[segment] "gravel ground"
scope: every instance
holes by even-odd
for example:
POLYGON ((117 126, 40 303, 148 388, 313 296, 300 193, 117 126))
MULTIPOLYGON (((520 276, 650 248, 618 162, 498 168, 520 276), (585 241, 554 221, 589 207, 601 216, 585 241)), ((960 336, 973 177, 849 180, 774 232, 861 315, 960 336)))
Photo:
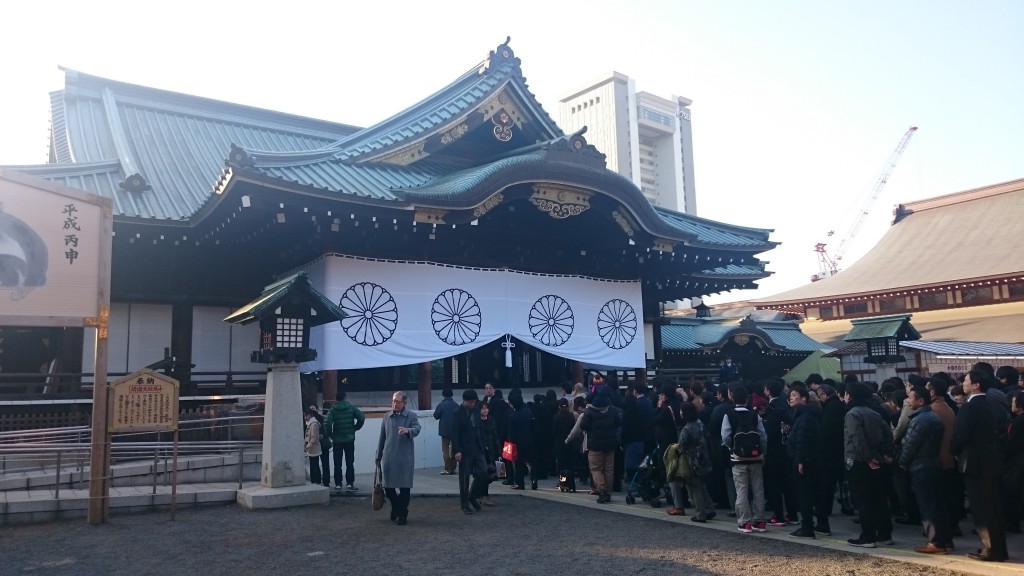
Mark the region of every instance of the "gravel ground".
POLYGON ((50 575, 161 575, 176 576, 300 574, 435 574, 477 576, 482 573, 535 575, 580 574, 716 574, 741 576, 790 574, 815 575, 947 575, 956 573, 869 556, 837 552, 754 536, 709 530, 519 496, 494 497, 495 507, 468 517, 459 512, 456 498, 413 497, 408 526, 396 526, 389 521, 387 509, 374 513, 365 497, 332 498, 329 506, 250 511, 232 505, 180 510, 172 523, 167 512, 114 516, 107 525, 91 526, 82 520, 0 528, 0 573, 7 575, 38 573, 50 575), (480 560, 470 558, 474 550, 480 560))

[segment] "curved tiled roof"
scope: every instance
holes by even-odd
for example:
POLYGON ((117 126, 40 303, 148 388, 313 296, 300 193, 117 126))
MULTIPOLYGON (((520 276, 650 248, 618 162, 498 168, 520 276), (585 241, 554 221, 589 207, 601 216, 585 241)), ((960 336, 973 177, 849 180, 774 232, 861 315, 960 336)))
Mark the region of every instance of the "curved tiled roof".
POLYGON ((489 58, 465 73, 449 85, 409 108, 355 134, 338 144, 339 151, 337 156, 338 160, 353 160, 368 156, 374 156, 400 145, 433 134, 438 129, 454 122, 468 113, 503 86, 508 85, 538 113, 535 120, 540 122, 548 138, 563 135, 562 131, 546 112, 530 91, 521 72, 520 61, 513 53, 507 41, 490 54, 489 58))
POLYGON ((115 216, 156 220, 185 221, 209 200, 212 185, 223 168, 226 152, 233 143, 259 150, 278 151, 307 151, 321 149, 356 132, 355 127, 114 81, 65 69, 65 89, 51 94, 51 107, 54 165, 18 168, 30 173, 75 185, 113 199, 115 216), (137 173, 153 190, 128 192, 117 186, 110 186, 111 181, 121 182, 137 173), (111 171, 102 178, 81 178, 82 165, 117 165, 118 175, 111 171))
MULTIPOLYGON (((718 267, 691 274, 695 277, 708 278, 734 278, 738 279, 745 278, 759 279, 765 277, 769 274, 763 270, 763 266, 758 267, 754 267, 743 265, 730 264, 718 267)), ((735 248, 735 245, 729 245, 729 248, 735 248)))
POLYGON ((758 248, 763 251, 772 248, 778 244, 768 239, 772 229, 758 229, 731 225, 709 220, 659 207, 653 207, 661 218, 676 228, 686 231, 695 236, 702 245, 711 246, 717 245, 722 246, 752 248, 758 248))
POLYGON ((744 285, 769 275, 754 255, 776 246, 768 238, 771 231, 727 225, 654 207, 629 179, 607 169, 603 155, 582 138, 583 131, 565 135, 528 89, 519 61, 505 41, 484 61, 435 94, 382 122, 365 129, 118 82, 66 70, 66 88, 51 95, 56 164, 19 169, 111 198, 117 220, 192 226, 214 213, 236 179, 257 185, 330 199, 406 208, 415 207, 469 210, 506 187, 533 182, 567 183, 605 195, 626 210, 620 214, 635 229, 670 244, 710 249, 696 263, 684 254, 679 267, 695 269, 708 290, 744 285), (498 137, 490 123, 504 109, 520 127, 511 140, 498 137), (426 146, 424 154, 409 153, 426 146))

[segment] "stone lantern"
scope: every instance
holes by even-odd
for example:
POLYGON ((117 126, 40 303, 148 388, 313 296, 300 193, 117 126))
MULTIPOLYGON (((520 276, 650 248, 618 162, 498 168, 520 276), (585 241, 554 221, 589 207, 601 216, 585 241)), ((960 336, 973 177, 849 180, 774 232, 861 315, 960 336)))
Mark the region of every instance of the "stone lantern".
POLYGON ((905 362, 906 358, 900 352, 899 342, 919 340, 922 336, 910 323, 911 314, 898 315, 851 320, 852 329, 843 340, 850 342, 865 342, 867 351, 863 362, 876 365, 876 381, 880 382, 897 375, 895 365, 899 362, 905 362))
POLYGON ((237 500, 245 508, 269 508, 329 502, 329 488, 306 483, 305 478, 306 459, 303 453, 301 388, 299 374, 299 363, 315 360, 317 351, 308 347, 310 327, 337 321, 345 316, 344 312, 311 285, 305 271, 265 287, 260 297, 225 318, 226 322, 244 325, 259 321, 260 327, 259 350, 252 352, 252 362, 268 363, 268 371, 260 486, 239 490, 237 500))

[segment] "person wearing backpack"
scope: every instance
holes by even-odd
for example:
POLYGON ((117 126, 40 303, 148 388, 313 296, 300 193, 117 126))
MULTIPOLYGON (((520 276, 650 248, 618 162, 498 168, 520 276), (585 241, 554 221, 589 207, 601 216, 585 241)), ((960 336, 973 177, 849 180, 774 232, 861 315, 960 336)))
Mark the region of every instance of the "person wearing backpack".
POLYGON ((766 532, 763 469, 764 455, 767 444, 767 435, 762 421, 758 414, 748 408, 748 393, 743 385, 734 385, 729 388, 729 399, 733 402, 735 407, 728 411, 723 419, 721 433, 723 444, 729 451, 733 478, 736 490, 736 507, 738 530, 743 533, 766 532))

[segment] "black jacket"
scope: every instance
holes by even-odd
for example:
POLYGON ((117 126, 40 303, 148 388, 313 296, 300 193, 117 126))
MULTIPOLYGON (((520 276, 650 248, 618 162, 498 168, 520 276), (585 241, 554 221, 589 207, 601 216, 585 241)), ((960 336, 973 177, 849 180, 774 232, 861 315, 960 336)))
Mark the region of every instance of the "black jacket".
POLYGON ((601 410, 590 405, 581 417, 580 428, 587 433, 587 450, 598 452, 608 452, 616 450, 620 446, 621 423, 621 414, 618 408, 610 406, 605 410, 601 410))
POLYGON ((460 405, 455 413, 454 433, 451 437, 453 454, 461 453, 463 460, 476 458, 478 456, 484 456, 486 451, 482 436, 476 425, 475 419, 469 410, 460 405))
POLYGON ((788 456, 788 452, 783 448, 782 424, 791 425, 792 421, 791 410, 786 400, 781 397, 771 398, 768 404, 767 411, 764 418, 764 425, 767 436, 767 457, 773 460, 788 456))
POLYGON ((844 420, 846 412, 846 404, 836 396, 832 396, 822 403, 821 420, 821 444, 822 456, 824 465, 837 468, 843 466, 844 452, 844 420))
POLYGON ((627 444, 633 442, 643 442, 648 445, 654 442, 653 424, 654 412, 650 402, 646 397, 637 398, 630 394, 624 400, 624 408, 622 430, 622 443, 627 444))
POLYGON ((495 420, 489 416, 487 420, 482 420, 479 416, 479 410, 474 415, 477 427, 481 434, 485 450, 485 459, 490 464, 497 460, 501 453, 495 420))
POLYGON ((794 464, 801 464, 816 463, 821 461, 822 436, 821 431, 821 407, 815 403, 808 402, 795 408, 792 420, 787 448, 790 458, 794 464))
POLYGON ((992 406, 986 395, 980 395, 974 397, 958 411, 950 450, 958 459, 958 467, 962 474, 981 476, 999 475, 1002 450, 998 444, 997 419, 992 406))
POLYGON ((683 424, 682 420, 677 411, 670 403, 656 409, 653 419, 653 425, 655 436, 655 440, 658 446, 664 447, 677 442, 679 429, 683 424))
POLYGON ((938 471, 941 467, 940 453, 944 429, 942 422, 930 406, 926 405, 910 415, 910 422, 902 442, 899 459, 899 465, 912 472, 930 467, 938 471))

